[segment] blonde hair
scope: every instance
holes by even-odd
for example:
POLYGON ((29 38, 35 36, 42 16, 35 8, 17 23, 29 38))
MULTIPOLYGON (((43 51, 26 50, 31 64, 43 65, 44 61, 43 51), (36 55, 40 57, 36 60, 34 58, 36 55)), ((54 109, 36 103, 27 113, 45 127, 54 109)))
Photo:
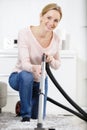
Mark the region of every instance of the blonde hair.
POLYGON ((52 3, 47 5, 42 9, 42 10, 41 14, 42 16, 46 14, 47 12, 51 10, 55 10, 59 12, 60 14, 60 21, 62 17, 62 11, 60 5, 59 7, 56 3, 52 3))

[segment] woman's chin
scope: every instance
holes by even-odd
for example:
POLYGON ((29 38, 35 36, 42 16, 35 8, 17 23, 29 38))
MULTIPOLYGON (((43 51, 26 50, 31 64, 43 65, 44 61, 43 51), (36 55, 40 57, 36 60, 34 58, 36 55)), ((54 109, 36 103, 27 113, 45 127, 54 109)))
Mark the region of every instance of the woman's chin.
POLYGON ((50 28, 46 28, 47 31, 50 32, 54 30, 50 28))

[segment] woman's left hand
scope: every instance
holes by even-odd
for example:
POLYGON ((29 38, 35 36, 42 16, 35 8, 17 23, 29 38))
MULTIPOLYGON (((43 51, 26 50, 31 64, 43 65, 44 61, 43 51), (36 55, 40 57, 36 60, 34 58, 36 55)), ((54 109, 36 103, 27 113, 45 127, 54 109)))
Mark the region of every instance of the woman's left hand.
POLYGON ((46 56, 46 62, 50 63, 51 61, 52 63, 53 57, 54 56, 46 55, 46 56))

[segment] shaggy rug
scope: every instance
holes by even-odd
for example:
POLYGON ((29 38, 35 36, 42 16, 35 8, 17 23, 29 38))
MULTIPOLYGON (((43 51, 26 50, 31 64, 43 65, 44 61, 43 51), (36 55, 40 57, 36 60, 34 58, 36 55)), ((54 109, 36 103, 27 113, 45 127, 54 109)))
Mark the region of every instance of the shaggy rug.
MULTIPOLYGON (((69 116, 55 115, 57 116, 53 115, 47 115, 46 119, 43 122, 43 128, 47 129, 51 129, 51 130, 55 129, 56 130, 87 130, 87 126, 86 122, 80 119, 79 119, 75 116, 69 116)), ((37 126, 37 120, 32 120, 29 122, 23 122, 19 121, 21 120, 21 117, 16 117, 14 113, 6 112, 2 112, 0 115, 0 130, 34 130, 37 126)))

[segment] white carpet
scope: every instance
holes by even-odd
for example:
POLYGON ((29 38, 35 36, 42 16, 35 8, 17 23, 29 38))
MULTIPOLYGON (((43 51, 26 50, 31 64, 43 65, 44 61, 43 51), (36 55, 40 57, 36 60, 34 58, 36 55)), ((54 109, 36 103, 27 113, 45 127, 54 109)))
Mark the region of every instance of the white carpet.
MULTIPOLYGON (((79 119, 75 116, 66 116, 56 115, 58 116, 52 115, 47 115, 46 119, 43 122, 43 128, 49 129, 50 127, 50 129, 55 128, 55 130, 87 130, 87 126, 86 122, 82 121, 84 120, 79 119)), ((0 115, 0 130, 35 130, 33 129, 37 127, 37 120, 32 120, 29 122, 23 122, 19 121, 21 120, 21 117, 16 117, 14 113, 6 112, 2 112, 0 115)))

